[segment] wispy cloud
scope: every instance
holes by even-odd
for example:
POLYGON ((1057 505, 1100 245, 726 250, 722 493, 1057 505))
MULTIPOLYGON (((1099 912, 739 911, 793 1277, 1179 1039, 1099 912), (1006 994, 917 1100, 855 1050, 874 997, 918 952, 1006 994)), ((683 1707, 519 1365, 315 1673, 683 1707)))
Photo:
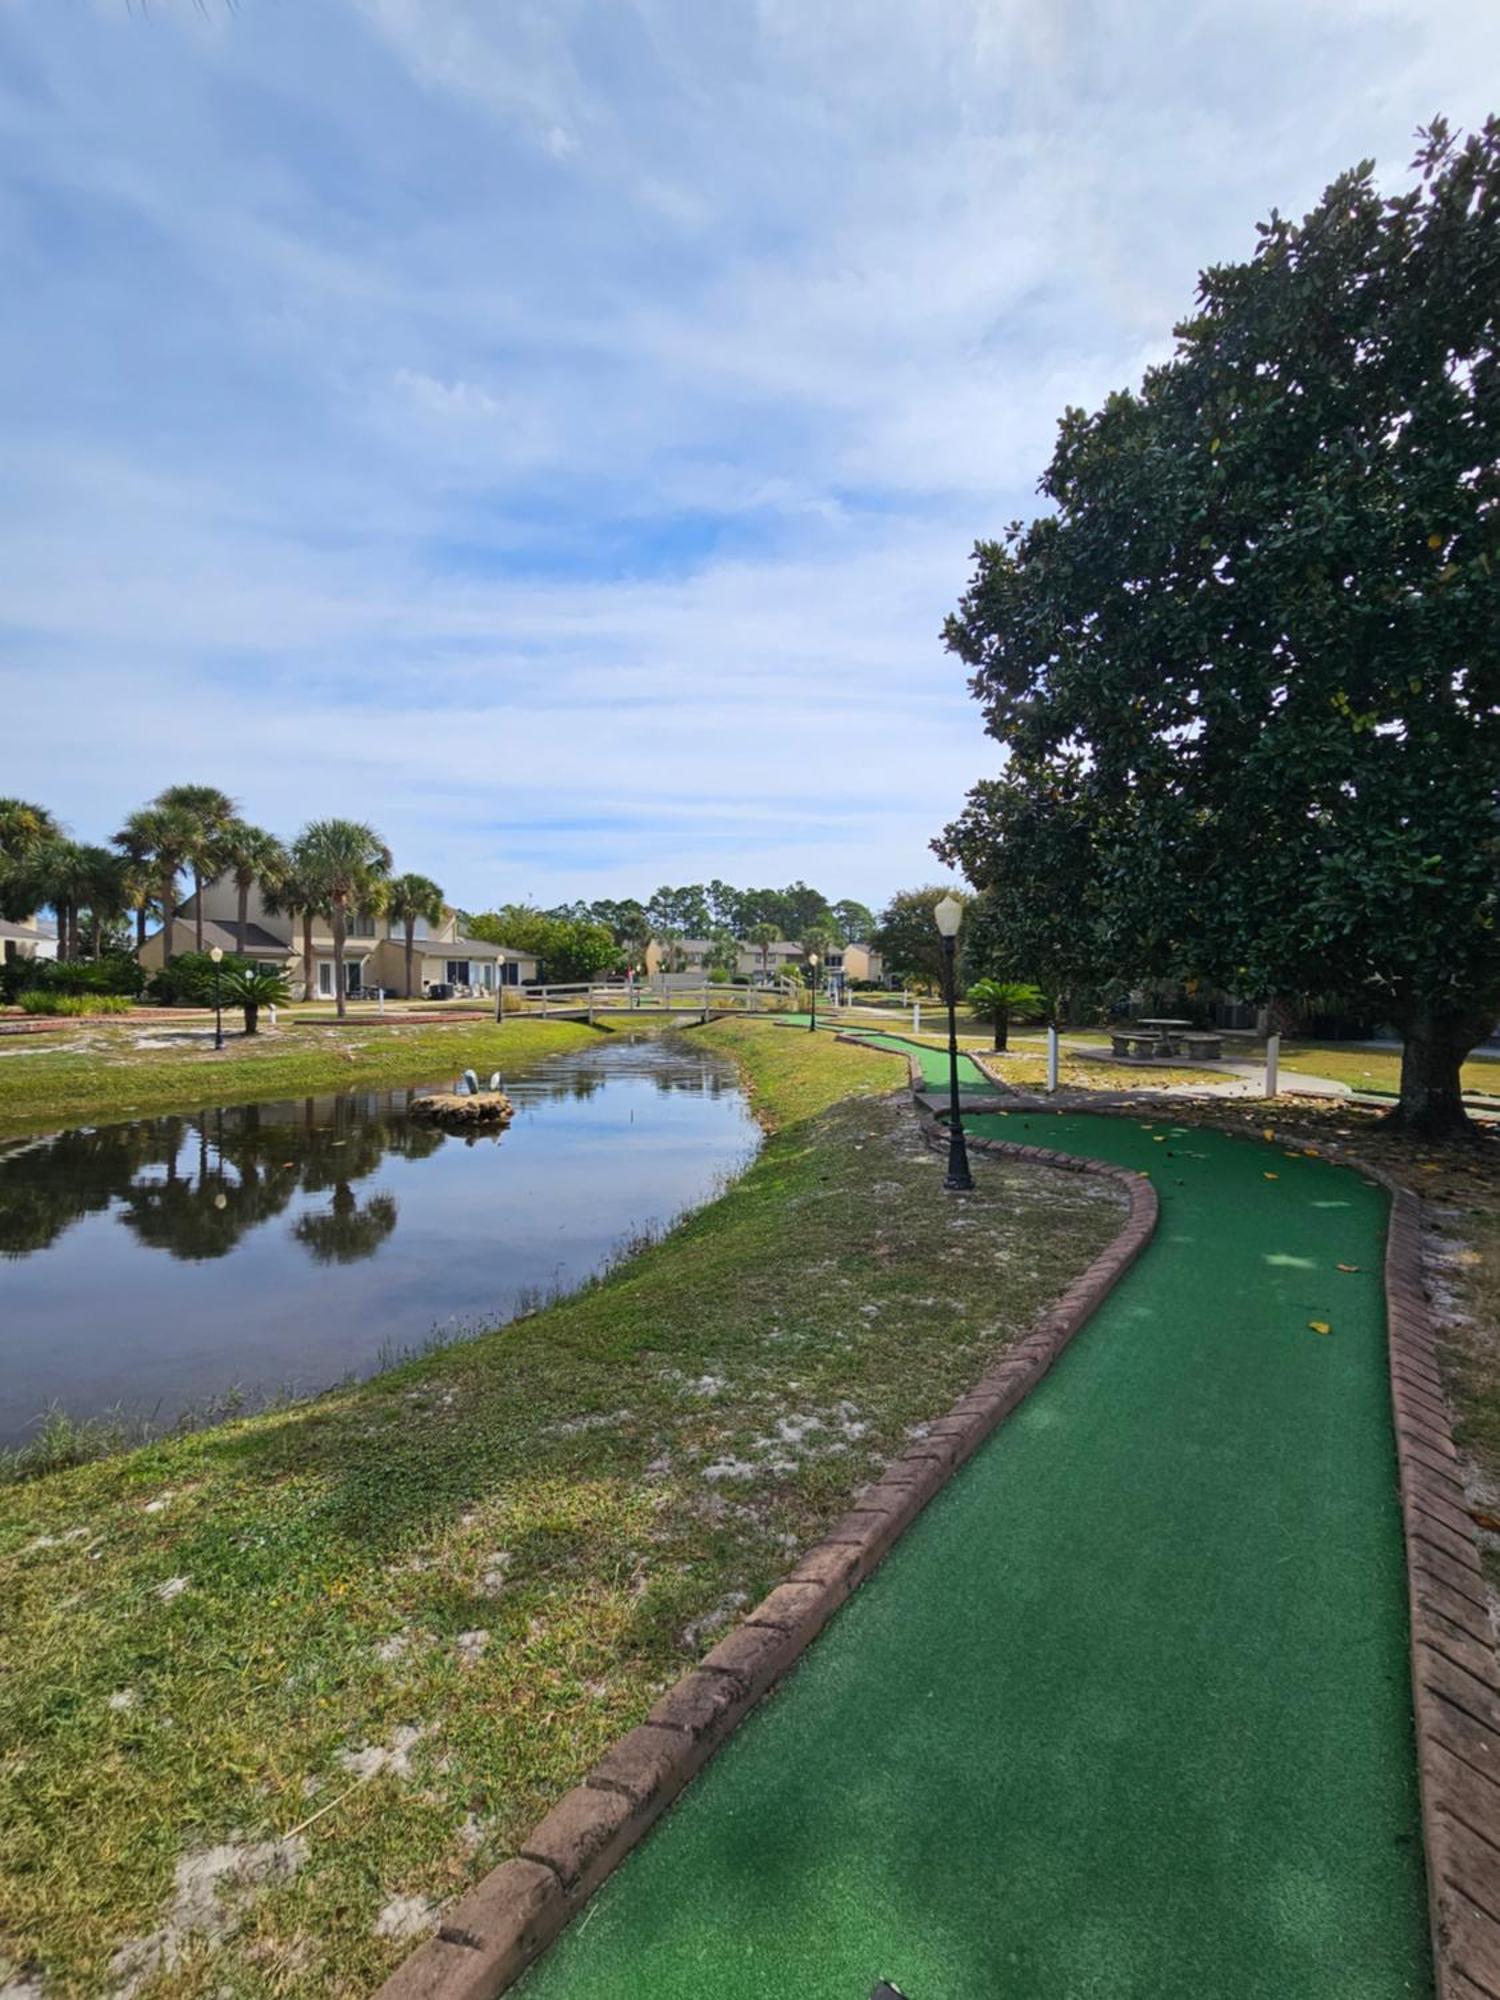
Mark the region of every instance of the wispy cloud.
POLYGON ((0 322, 0 660, 8 782, 46 797, 85 834, 106 833, 141 795, 186 775, 222 781, 255 816, 289 830, 312 812, 358 811, 463 902, 648 888, 666 877, 807 878, 869 898, 932 872, 924 843, 993 758, 937 629, 963 584, 970 543, 1028 508, 1062 407, 1095 399, 1161 354, 1202 264, 1247 251, 1258 214, 1306 205, 1334 172, 1367 153, 1399 179, 1415 124, 1440 108, 1473 122, 1500 52, 1496 14, 1427 0, 1160 1, 834 0, 570 0, 506 9, 481 0, 299 0, 298 6, 0 0, 0 234, 8 301, 0 322))

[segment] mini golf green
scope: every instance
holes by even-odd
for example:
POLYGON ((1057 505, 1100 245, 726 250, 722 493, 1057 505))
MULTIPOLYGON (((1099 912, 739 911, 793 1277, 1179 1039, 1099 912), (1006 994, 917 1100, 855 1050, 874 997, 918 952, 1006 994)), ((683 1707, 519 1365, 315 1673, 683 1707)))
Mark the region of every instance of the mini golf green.
POLYGON ((918 1520, 875 1575, 522 1985, 527 2000, 863 2000, 880 1976, 921 2000, 1374 2000, 1431 1993, 1406 1645, 1403 1556, 1386 1372, 1381 1261, 1387 1197, 1356 1173, 1256 1142, 1096 1116, 993 1113, 971 1121, 980 1133, 1102 1158, 1151 1173, 1162 1199, 1158 1236, 1041 1385, 918 1520))
MULTIPOLYGON (((916 1042, 903 1035, 863 1029, 837 1029, 844 1039, 877 1049, 895 1050, 917 1058, 925 1088, 932 1090, 946 1090, 949 1083, 949 1060, 947 1047, 938 1048, 916 1042)), ((963 1093, 996 1092, 997 1087, 968 1054, 960 1052, 958 1060, 959 1084, 963 1093)), ((811 1019, 805 1014, 782 1017, 781 1025, 808 1027, 811 1019)))

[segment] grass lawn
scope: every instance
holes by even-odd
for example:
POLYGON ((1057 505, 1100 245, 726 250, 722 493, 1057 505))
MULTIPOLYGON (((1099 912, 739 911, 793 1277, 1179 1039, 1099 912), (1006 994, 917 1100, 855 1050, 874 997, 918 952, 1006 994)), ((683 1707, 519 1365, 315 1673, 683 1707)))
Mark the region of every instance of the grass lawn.
POLYGON ((265 1029, 256 1037, 230 1036, 222 1053, 213 1050, 211 1029, 167 1023, 83 1027, 57 1037, 0 1039, 0 1137, 173 1109, 305 1094, 380 1083, 400 1084, 456 1075, 469 1065, 487 1073, 588 1044, 596 1031, 576 1023, 509 1023, 503 1027, 471 1020, 438 1025, 382 1026, 372 1016, 355 1024, 265 1029))
MULTIPOLYGON (((1284 1044, 1279 1061, 1283 1069, 1324 1076, 1357 1089, 1372 1089, 1395 1093, 1399 1088, 1401 1060, 1399 1052, 1366 1049, 1338 1043, 1306 1043, 1284 1044)), ((1461 1069, 1462 1087, 1467 1091, 1500 1095, 1500 1057, 1474 1056, 1461 1069)), ((1263 1046, 1256 1044, 1254 1060, 1263 1059, 1263 1046)))
MULTIPOLYGON (((894 1089, 906 1079, 900 1059, 761 1024, 725 1021, 695 1032, 740 1061, 769 1139, 740 1183, 605 1281, 536 1316, 316 1401, 0 1491, 0 1979, 26 1971, 51 1992, 189 1996, 366 1992, 430 1925, 435 1908, 489 1865, 823 1528, 916 1425, 944 1408, 1112 1236, 1121 1219, 1115 1192, 1078 1177, 976 1160, 977 1192, 954 1199, 894 1089)), ((370 1032, 360 1025, 353 1065, 315 1037, 211 1074, 198 1056, 116 1064, 109 1110, 307 1088, 456 1064, 466 1030, 370 1032)), ((91 1070, 53 1071, 30 1084, 0 1063, 4 1119, 53 1117, 91 1070)), ((526 1029, 568 1046, 587 1029, 526 1029)))

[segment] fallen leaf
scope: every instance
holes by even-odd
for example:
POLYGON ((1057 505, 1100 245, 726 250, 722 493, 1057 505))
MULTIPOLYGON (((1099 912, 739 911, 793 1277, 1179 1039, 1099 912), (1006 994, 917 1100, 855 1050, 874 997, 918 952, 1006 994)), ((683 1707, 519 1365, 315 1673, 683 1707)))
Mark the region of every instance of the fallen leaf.
POLYGON ((1262 1137, 1269 1142, 1274 1140, 1275 1136, 1274 1128, 1263 1128, 1262 1137))
POLYGON ((1266 1171, 1263 1177, 1269 1181, 1274 1181, 1279 1179, 1278 1173, 1266 1171))
POLYGON ((1336 1266, 1337 1270, 1344 1273, 1354 1273, 1359 1271, 1362 1267, 1352 1265, 1340 1262, 1336 1266))
POLYGON ((1500 1533, 1500 1518, 1484 1509, 1470 1509, 1471 1516, 1477 1525, 1489 1532, 1500 1533))
POLYGON ((1307 1324, 1311 1330, 1320 1335, 1326 1335, 1332 1333, 1331 1325, 1327 1322, 1315 1320, 1310 1320, 1307 1324))
POLYGON ((1154 1143, 1165 1143, 1165 1135, 1154 1135, 1154 1143))

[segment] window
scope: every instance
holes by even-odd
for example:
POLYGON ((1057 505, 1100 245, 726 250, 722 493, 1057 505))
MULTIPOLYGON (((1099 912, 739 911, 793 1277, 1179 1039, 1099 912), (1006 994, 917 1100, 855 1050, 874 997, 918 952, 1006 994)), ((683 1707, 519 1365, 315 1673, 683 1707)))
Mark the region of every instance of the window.
POLYGON ((374 914, 368 910, 350 911, 347 923, 347 935, 351 938, 374 938, 376 934, 374 914))

